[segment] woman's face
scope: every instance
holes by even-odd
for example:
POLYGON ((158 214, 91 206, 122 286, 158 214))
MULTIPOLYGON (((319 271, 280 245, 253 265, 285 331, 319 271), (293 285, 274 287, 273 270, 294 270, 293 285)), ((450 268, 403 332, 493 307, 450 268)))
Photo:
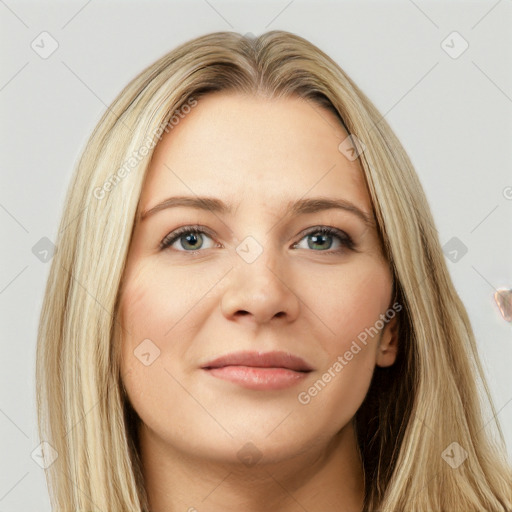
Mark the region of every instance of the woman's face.
POLYGON ((348 135, 333 114, 313 103, 296 98, 274 100, 223 92, 202 97, 195 108, 165 135, 155 150, 141 196, 138 212, 149 212, 135 227, 123 283, 120 312, 124 332, 122 343, 122 373, 129 400, 159 447, 204 458, 236 462, 265 457, 266 461, 284 460, 311 448, 326 446, 336 433, 350 423, 365 397, 376 365, 387 366, 394 362, 393 338, 395 320, 383 322, 391 306, 392 278, 380 247, 369 198, 359 164, 338 148, 348 135), (217 358, 241 352, 251 353, 249 359, 238 358, 212 363, 217 358), (172 241, 177 228, 200 225, 203 234, 188 228, 172 241), (276 357, 276 352, 292 354, 306 363, 276 357), (313 198, 341 203, 339 208, 328 207, 313 198), (186 197, 190 203, 170 203, 176 197, 186 197), (209 198, 202 208, 197 206, 198 198, 209 198), (333 233, 318 232, 324 226, 333 228, 333 233))

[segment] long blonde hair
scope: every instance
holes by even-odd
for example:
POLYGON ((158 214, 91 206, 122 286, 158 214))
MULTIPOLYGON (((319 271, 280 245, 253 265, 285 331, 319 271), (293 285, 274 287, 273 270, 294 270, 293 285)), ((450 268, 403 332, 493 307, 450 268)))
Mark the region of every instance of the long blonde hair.
POLYGON ((46 470, 53 510, 148 511, 148 503, 143 482, 134 424, 135 416, 125 394, 120 375, 117 313, 119 292, 142 187, 156 139, 185 109, 204 94, 225 90, 276 97, 299 96, 316 108, 320 106, 332 110, 347 130, 367 146, 359 157, 373 206, 382 245, 394 275, 396 298, 404 307, 399 316, 399 351, 396 363, 389 368, 376 368, 368 394, 356 415, 355 422, 365 479, 365 511, 504 511, 512 509, 512 471, 505 455, 505 444, 481 364, 468 315, 452 284, 425 196, 406 152, 376 108, 334 61, 305 39, 284 31, 271 31, 253 39, 233 32, 217 32, 193 39, 163 56, 130 82, 103 115, 86 146, 70 183, 42 308, 38 336, 36 372, 39 435, 59 456, 46 470), (467 453, 467 458, 457 467, 448 463, 442 453, 467 453), (490 414, 499 434, 498 440, 484 420, 484 414, 490 414))

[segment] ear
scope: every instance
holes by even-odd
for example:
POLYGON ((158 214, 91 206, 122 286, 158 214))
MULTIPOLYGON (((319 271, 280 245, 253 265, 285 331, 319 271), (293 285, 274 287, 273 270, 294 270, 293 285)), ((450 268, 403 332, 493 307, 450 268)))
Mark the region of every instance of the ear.
POLYGON ((396 315, 386 324, 382 332, 380 340, 377 348, 376 365, 382 367, 387 367, 393 365, 396 359, 398 348, 398 320, 396 315))

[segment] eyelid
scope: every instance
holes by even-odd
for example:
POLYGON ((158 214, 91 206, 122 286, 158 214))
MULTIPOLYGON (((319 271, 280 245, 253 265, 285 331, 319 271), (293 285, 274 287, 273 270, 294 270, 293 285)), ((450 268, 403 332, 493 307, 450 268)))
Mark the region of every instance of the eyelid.
MULTIPOLYGON (((317 251, 311 251, 328 254, 334 254, 349 250, 355 252, 359 252, 356 247, 355 243, 350 235, 344 231, 336 227, 323 224, 311 226, 300 232, 297 236, 297 241, 292 244, 292 248, 296 246, 307 236, 315 233, 319 233, 336 238, 340 241, 342 248, 333 250, 317 251)), ((194 233, 205 234, 217 243, 215 239, 216 237, 215 233, 207 227, 199 224, 192 224, 179 227, 173 230, 163 238, 159 245, 160 250, 164 250, 170 248, 183 234, 190 233, 194 233)), ((201 252, 201 249, 194 251, 177 251, 194 254, 201 252)))
MULTIPOLYGON (((186 233, 193 232, 203 233, 209 236, 210 238, 215 239, 216 234, 215 236, 214 232, 205 226, 197 224, 190 225, 185 225, 177 228, 173 230, 165 236, 162 240, 159 245, 160 250, 164 250, 170 247, 173 243, 179 239, 181 235, 186 233)), ((179 251, 182 252, 195 252, 193 251, 179 251)))
MULTIPOLYGON (((294 247, 301 242, 303 238, 311 234, 318 233, 322 233, 328 236, 331 236, 339 239, 344 247, 345 250, 350 250, 354 252, 359 252, 356 248, 356 244, 351 236, 343 230, 333 226, 322 224, 307 228, 298 235, 298 241, 293 244, 294 247)), ((341 252, 342 248, 337 250, 317 251, 311 251, 315 252, 331 254, 341 252)))

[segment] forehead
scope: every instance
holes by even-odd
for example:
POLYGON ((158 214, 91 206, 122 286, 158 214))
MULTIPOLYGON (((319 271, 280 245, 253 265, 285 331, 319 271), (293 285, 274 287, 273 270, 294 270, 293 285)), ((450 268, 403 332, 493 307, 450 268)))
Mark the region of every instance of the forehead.
POLYGON ((155 148, 141 196, 141 209, 147 209, 171 195, 213 196, 235 205, 252 205, 269 208, 308 196, 340 197, 356 203, 368 212, 372 211, 363 175, 358 160, 348 160, 338 147, 348 134, 334 114, 314 102, 296 97, 274 99, 228 92, 208 94, 199 99, 197 105, 166 133, 155 148))

